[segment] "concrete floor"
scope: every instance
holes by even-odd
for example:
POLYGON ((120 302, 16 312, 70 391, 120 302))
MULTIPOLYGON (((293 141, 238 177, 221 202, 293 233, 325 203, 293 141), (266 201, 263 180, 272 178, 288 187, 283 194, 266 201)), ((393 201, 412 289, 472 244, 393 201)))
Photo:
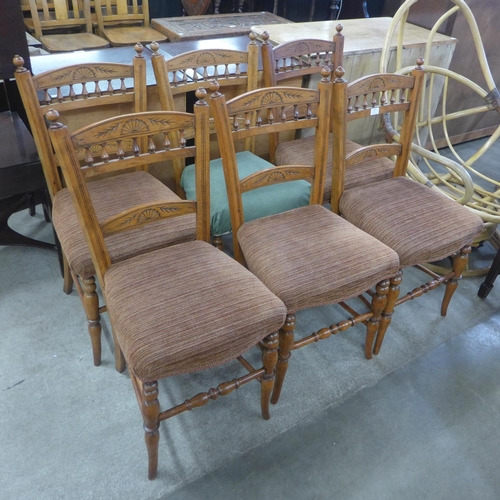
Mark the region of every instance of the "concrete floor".
MULTIPOLYGON (((283 395, 269 422, 259 417, 257 384, 251 384, 223 399, 163 423, 161 429, 159 478, 147 481, 145 452, 140 416, 128 376, 114 372, 111 336, 104 314, 103 366, 94 368, 83 313, 77 294, 64 295, 55 252, 30 248, 0 247, 0 315, 3 324, 0 339, 0 499, 136 499, 341 499, 408 500, 418 499, 491 500, 500 498, 500 435, 497 424, 500 411, 500 282, 485 301, 475 296, 482 278, 465 278, 460 284, 446 319, 438 316, 442 290, 436 290, 398 308, 380 355, 368 362, 362 355, 363 329, 359 327, 294 353, 283 395)), ((221 368, 208 373, 173 378, 160 384, 160 394, 171 404, 232 376, 233 368, 221 368)), ((39 213, 34 219, 21 212, 10 221, 16 228, 34 237, 51 240, 52 232, 39 213)), ((298 317, 299 330, 308 333, 330 321, 332 308, 317 308, 298 317)), ((491 261, 494 251, 487 245, 474 253, 474 264, 491 261)), ((412 287, 418 280, 411 270, 405 276, 406 287, 412 287)), ((334 321, 339 321, 339 310, 334 310, 334 321)))

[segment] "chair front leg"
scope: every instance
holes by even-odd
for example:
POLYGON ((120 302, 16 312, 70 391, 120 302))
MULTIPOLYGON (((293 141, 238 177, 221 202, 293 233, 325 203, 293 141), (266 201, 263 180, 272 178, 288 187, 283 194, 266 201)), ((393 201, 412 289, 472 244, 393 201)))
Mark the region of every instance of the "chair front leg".
POLYGON ((373 351, 376 356, 379 352, 387 330, 391 322, 396 302, 399 296, 403 273, 400 269, 397 274, 393 277, 390 280, 389 292, 388 292, 386 305, 382 313, 382 314, 373 351))
POLYGON ((367 321, 367 329, 365 345, 365 355, 366 359, 372 359, 373 344, 380 322, 382 313, 385 308, 387 301, 387 295, 389 291, 389 280, 383 280, 376 285, 375 293, 372 298, 371 309, 373 316, 367 321))
POLYGON ((270 418, 270 401, 275 381, 276 366, 278 357, 278 332, 273 332, 264 339, 262 343, 263 347, 262 359, 263 365, 265 371, 261 383, 261 409, 263 418, 267 420, 270 418))
POLYGON ((83 293, 82 298, 83 304, 87 318, 89 335, 91 339, 94 363, 95 367, 101 365, 101 328, 99 310, 99 299, 96 290, 96 286, 95 277, 90 278, 82 278, 81 280, 83 293))
POLYGON ((462 274, 466 267, 468 262, 469 255, 471 251, 471 246, 464 246, 457 255, 454 256, 453 263, 453 271, 454 275, 446 284, 446 288, 441 307, 441 315, 446 316, 448 307, 452 297, 456 290, 457 289, 459 280, 462 278, 462 274))
POLYGON ((284 324, 279 333, 279 339, 278 360, 276 368, 276 378, 271 400, 271 404, 276 404, 279 399, 286 374, 288 367, 288 362, 291 355, 291 351, 294 341, 295 320, 296 320, 295 314, 288 314, 284 324))
POLYGON ((151 480, 155 478, 157 474, 158 464, 159 432, 159 423, 160 407, 158 399, 158 385, 157 381, 147 382, 138 381, 141 394, 141 400, 140 407, 144 423, 145 439, 148 456, 148 478, 151 480))

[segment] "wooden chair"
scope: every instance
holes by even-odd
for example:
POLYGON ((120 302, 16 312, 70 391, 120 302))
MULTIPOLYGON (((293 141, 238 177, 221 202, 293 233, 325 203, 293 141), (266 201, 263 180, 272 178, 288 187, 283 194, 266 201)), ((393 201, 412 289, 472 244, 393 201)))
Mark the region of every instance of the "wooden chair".
POLYGON ((411 147, 419 101, 422 90, 425 72, 421 68, 423 60, 419 59, 417 68, 408 76, 383 73, 361 78, 349 84, 342 79, 344 72, 342 68, 337 69, 333 95, 333 167, 332 210, 350 222, 395 250, 399 256, 401 268, 416 266, 432 277, 431 281, 398 298, 402 271, 392 280, 386 308, 383 314, 374 349, 376 355, 379 351, 394 307, 423 294, 443 283, 447 285, 441 307, 441 315, 445 316, 451 299, 467 262, 471 243, 482 227, 482 219, 446 196, 405 176, 411 147), (350 152, 347 148, 347 124, 358 119, 381 118, 385 113, 398 113, 401 125, 398 143, 372 144, 350 152), (345 172, 353 166, 368 167, 377 158, 396 156, 393 178, 361 186, 345 189, 345 172), (444 276, 428 271, 422 264, 442 259, 455 254, 453 269, 444 276))
MULTIPOLYGON (((73 277, 85 311, 92 344, 94 364, 98 366, 101 361, 101 335, 100 312, 105 311, 106 306, 100 304, 96 290, 95 269, 68 192, 59 173, 58 159, 53 152, 46 124, 46 114, 52 108, 64 113, 64 120, 74 130, 93 121, 96 110, 104 117, 146 110, 146 62, 142 54, 143 48, 139 43, 135 49, 137 53, 132 64, 100 63, 79 64, 53 70, 34 76, 24 67, 22 57, 14 58, 16 80, 36 144, 53 205, 52 217, 65 258, 64 292, 71 293, 73 277)), ((139 199, 145 202, 154 197, 180 199, 163 184, 145 171, 94 181, 89 187, 99 218, 105 218, 117 211, 125 210, 139 199)), ((194 218, 189 225, 174 219, 150 228, 144 228, 144 234, 128 233, 112 237, 107 244, 115 260, 120 260, 173 243, 194 239, 195 235, 194 218)), ((100 154, 98 147, 93 154, 100 154)))
MULTIPOLYGON (((269 41, 269 35, 264 33, 261 47, 263 64, 264 83, 268 86, 289 82, 297 82, 297 78, 303 79, 303 86, 312 86, 310 79, 321 71, 322 65, 327 64, 333 72, 337 67, 342 66, 344 37, 342 33, 343 26, 339 24, 336 28, 337 32, 332 41, 318 40, 297 40, 273 47, 269 41)), ((275 157, 269 160, 277 165, 288 164, 292 162, 298 164, 310 164, 314 154, 314 138, 310 135, 290 141, 283 141, 274 148, 270 147, 271 152, 275 148, 275 157)), ((352 187, 384 179, 391 177, 394 167, 393 162, 384 158, 374 162, 371 166, 360 171, 355 168, 349 169, 346 179, 347 186, 352 187)), ((332 157, 332 136, 330 135, 328 145, 327 167, 323 203, 329 203, 331 196, 332 175, 331 171, 332 157)), ((356 142, 347 141, 348 151, 352 151, 360 147, 356 142)))
POLYGON ((218 92, 218 82, 213 83, 210 103, 217 128, 231 213, 235 259, 247 263, 247 267, 287 305, 287 317, 284 327, 280 330, 279 353, 276 382, 272 402, 278 401, 285 376, 291 351, 328 337, 361 322, 366 322, 367 329, 365 351, 367 358, 371 356, 373 341, 384 305, 390 277, 396 274, 400 263, 395 252, 321 205, 326 161, 326 151, 331 103, 331 84, 327 67, 317 90, 288 87, 274 87, 256 90, 230 100, 226 103, 224 96, 218 92), (250 137, 306 127, 315 127, 315 156, 311 166, 291 165, 274 167, 248 175, 241 175, 235 152, 235 142, 250 137), (359 314, 344 303, 352 317, 294 341, 295 317, 297 311, 322 305, 339 303, 361 294, 375 285, 371 300, 363 299, 369 310, 359 314), (312 183, 309 205, 246 222, 245 195, 253 190, 259 192, 268 212, 272 212, 273 198, 265 192, 279 184, 287 193, 293 183, 312 183), (295 116, 285 113, 287 107, 295 107, 295 116), (239 126, 238 116, 243 120, 243 126, 239 126), (256 114, 255 120, 250 116, 252 112, 256 114))
POLYGON ((150 43, 153 41, 163 41, 168 40, 166 36, 150 27, 149 10, 148 0, 142 0, 142 4, 137 0, 95 0, 95 9, 97 16, 99 34, 108 40, 112 46, 118 46, 133 45, 138 42, 145 43, 150 43))
POLYGON ((92 26, 89 0, 29 0, 32 21, 36 38, 41 42, 44 49, 50 52, 66 52, 87 49, 96 49, 110 46, 108 41, 92 33, 92 26), (54 33, 54 30, 64 30, 66 33, 54 33), (82 32, 73 32, 78 29, 82 32))
MULTIPOLYGON (((284 305, 249 272, 228 256, 207 243, 209 236, 208 166, 209 154, 208 125, 208 107, 205 101, 198 101, 193 114, 174 112, 152 112, 129 114, 101 121, 70 134, 67 128, 57 123, 58 113, 54 111, 47 115, 52 122, 50 134, 94 262, 105 297, 118 350, 122 349, 144 421, 145 437, 149 459, 148 476, 153 479, 157 472, 160 421, 199 406, 228 393, 253 379, 261 382, 261 407, 263 418, 269 419, 269 399, 273 388, 277 349, 277 331, 284 322, 286 311, 284 305), (198 202, 152 197, 130 203, 128 209, 104 219, 98 217, 92 195, 87 188, 86 179, 95 173, 169 160, 176 156, 187 157, 196 156, 198 191, 198 202), (214 367, 236 359, 247 369, 248 373, 195 396, 172 408, 161 411, 158 399, 158 380, 170 376, 214 367), (193 216, 196 220, 197 240, 178 244, 117 262, 107 244, 112 238, 140 231, 149 226, 162 226, 163 222, 185 219, 190 226, 193 216), (255 368, 240 356, 257 343, 262 349, 262 367, 255 368), (183 135, 186 128, 195 128, 195 146, 186 145, 183 135), (82 169, 76 151, 82 146, 89 154, 87 166, 82 169), (93 159, 90 153, 95 146, 101 147, 102 157, 93 159), (133 148, 122 149, 123 139, 134 139, 133 148), (147 148, 138 147, 141 137, 146 139, 147 148), (215 285, 219 293, 212 293, 215 285), (177 141, 170 140, 176 134, 177 141)), ((200 100, 207 94, 202 88, 197 95, 200 100)))
MULTIPOLYGON (((158 44, 153 43, 151 47, 153 51, 152 61, 162 110, 186 110, 186 98, 202 84, 208 85, 209 81, 216 79, 221 87, 231 86, 236 88, 238 94, 256 89, 258 81, 258 47, 255 34, 251 32, 247 51, 216 49, 191 51, 167 60, 161 53, 158 44)), ((222 249, 222 235, 231 231, 231 225, 221 160, 219 159, 211 162, 211 229, 214 244, 222 249)), ((175 165, 175 177, 179 195, 192 200, 195 196, 195 170, 194 165, 185 166, 185 162, 181 161, 175 165)), ((254 149, 253 140, 248 138, 239 156, 240 162, 245 164, 241 168, 261 169, 269 167, 269 163, 253 153, 254 149)), ((309 192, 305 192, 302 203, 307 203, 309 192)), ((214 150, 213 156, 217 159, 221 155, 214 150)), ((253 209, 249 208, 247 210, 253 213, 253 209)), ((288 204, 285 208, 293 208, 288 204)), ((288 203, 286 198, 283 203, 288 203)))

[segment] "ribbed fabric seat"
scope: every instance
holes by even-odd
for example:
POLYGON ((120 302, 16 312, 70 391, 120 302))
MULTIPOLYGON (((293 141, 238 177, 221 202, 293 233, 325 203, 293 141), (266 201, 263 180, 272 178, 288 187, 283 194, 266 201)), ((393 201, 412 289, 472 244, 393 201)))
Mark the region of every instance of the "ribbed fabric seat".
MULTIPOLYGON (((394 170, 394 162, 387 158, 379 158, 367 164, 350 166, 346 168, 345 183, 345 189, 349 189, 360 186, 391 178, 394 170)), ((305 138, 280 143, 276 150, 276 165, 298 164, 303 165, 311 165, 314 155, 314 136, 310 136, 305 138)), ((331 198, 332 178, 332 135, 330 133, 328 147, 327 166, 325 180, 325 185, 323 199, 323 203, 329 203, 331 198)), ((356 150, 359 149, 360 145, 347 139, 346 144, 346 155, 356 150)))
POLYGON ((399 177, 344 191, 340 201, 340 211, 347 220, 395 250, 399 256, 402 268, 420 263, 436 261, 449 256, 462 247, 471 243, 475 236, 481 231, 483 224, 481 218, 445 196, 425 186, 405 177, 399 177))
MULTIPOLYGON (((143 171, 124 174, 110 178, 88 183, 88 189, 94 205, 99 222, 103 222, 108 218, 134 206, 155 201, 173 201, 181 199, 155 177, 143 171)), ((112 261, 117 262, 145 252, 155 250, 172 244, 195 240, 196 215, 185 217, 178 217, 147 225, 140 228, 115 234, 105 238, 112 261)), ((58 235, 64 253, 71 268, 82 278, 88 278, 95 275, 95 270, 87 244, 68 190, 64 188, 55 195, 53 207, 53 223, 58 235)))
POLYGON ((385 245, 320 205, 311 205, 246 223, 238 230, 238 240, 250 270, 272 291, 286 304, 289 315, 301 309, 339 302, 360 294, 380 281, 396 274, 399 267, 399 260, 397 254, 385 245))
POLYGON ((142 381, 152 381, 176 374, 201 370, 233 360, 258 342, 270 332, 280 330, 286 315, 286 310, 282 302, 277 298, 245 268, 211 245, 201 241, 193 241, 148 253, 111 266, 105 274, 107 303, 115 333, 129 366, 142 381))

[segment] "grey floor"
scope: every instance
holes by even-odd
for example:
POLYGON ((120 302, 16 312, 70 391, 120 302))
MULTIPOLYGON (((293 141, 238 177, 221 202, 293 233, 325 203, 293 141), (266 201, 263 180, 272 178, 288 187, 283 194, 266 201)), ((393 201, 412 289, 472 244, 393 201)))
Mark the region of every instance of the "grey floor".
MULTIPOLYGON (((500 413, 500 281, 485 301, 475 295, 482 278, 463 278, 445 319, 439 316, 440 289, 398 307, 380 355, 370 361, 363 359, 363 328, 358 327, 293 353, 284 393, 269 422, 259 418, 258 384, 252 384, 216 402, 163 423, 161 429, 159 474, 155 481, 147 481, 145 449, 139 412, 128 375, 114 372, 111 334, 104 314, 103 365, 94 368, 83 314, 77 294, 64 295, 55 252, 40 249, 0 246, 0 317, 3 323, 0 338, 0 499, 10 499, 267 499, 477 499, 500 499, 500 434, 497 429, 500 413)), ((173 404, 240 372, 233 366, 160 382, 160 392, 166 404, 173 404)), ((337 308, 318 308, 298 315, 298 332, 306 333, 339 320, 343 313, 337 308)), ((10 222, 18 230, 47 241, 53 237, 41 214, 18 213, 10 222)), ((487 245, 473 253, 474 265, 480 266, 493 258, 494 249, 487 245)), ((421 282, 417 272, 411 270, 405 273, 406 288, 421 282)))

